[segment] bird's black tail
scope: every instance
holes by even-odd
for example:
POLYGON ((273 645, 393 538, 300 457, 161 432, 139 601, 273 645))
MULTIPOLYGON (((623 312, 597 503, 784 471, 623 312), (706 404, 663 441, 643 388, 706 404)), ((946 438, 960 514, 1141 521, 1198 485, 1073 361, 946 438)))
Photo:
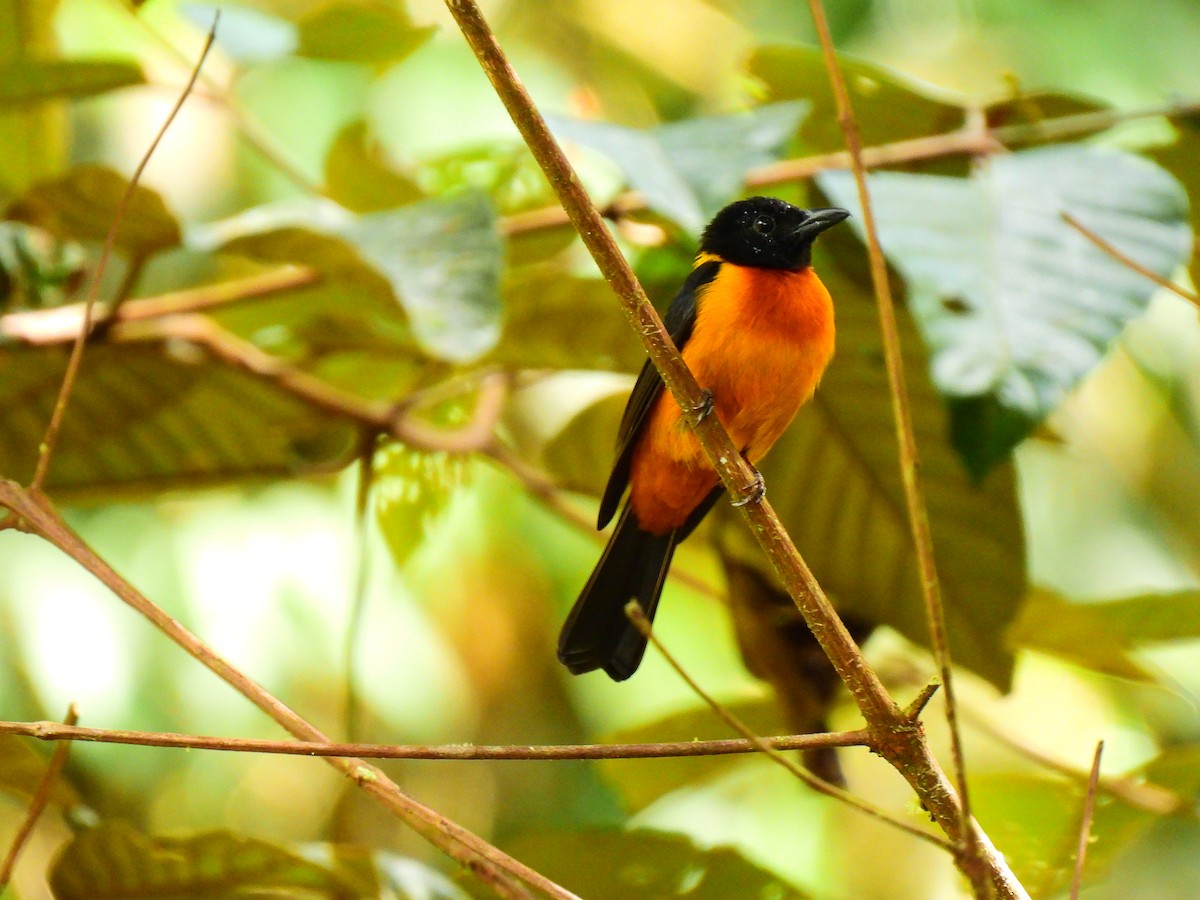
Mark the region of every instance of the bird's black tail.
POLYGON ((567 618, 559 637, 558 658, 575 675, 601 668, 614 680, 623 681, 637 670, 648 642, 626 616, 624 608, 630 599, 636 598, 649 619, 653 619, 677 541, 678 530, 660 536, 642 530, 627 505, 623 510, 605 551, 567 618))

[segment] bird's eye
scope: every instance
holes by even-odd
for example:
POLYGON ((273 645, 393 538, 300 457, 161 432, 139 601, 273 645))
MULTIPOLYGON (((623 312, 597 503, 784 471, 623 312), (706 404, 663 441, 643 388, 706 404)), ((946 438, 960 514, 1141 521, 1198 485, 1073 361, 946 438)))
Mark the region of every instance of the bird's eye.
POLYGON ((751 227, 757 234, 766 235, 770 233, 775 229, 776 225, 775 221, 772 217, 763 215, 755 219, 751 227))

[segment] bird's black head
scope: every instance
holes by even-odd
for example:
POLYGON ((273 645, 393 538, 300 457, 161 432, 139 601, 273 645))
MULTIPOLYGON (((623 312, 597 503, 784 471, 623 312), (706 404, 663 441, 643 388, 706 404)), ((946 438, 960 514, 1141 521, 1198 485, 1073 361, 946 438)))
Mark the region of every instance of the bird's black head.
POLYGON ((728 205, 717 214, 704 231, 700 249, 737 265, 769 268, 800 269, 810 265, 812 243, 818 234, 842 221, 850 215, 846 210, 838 208, 803 210, 776 198, 753 197, 728 205))

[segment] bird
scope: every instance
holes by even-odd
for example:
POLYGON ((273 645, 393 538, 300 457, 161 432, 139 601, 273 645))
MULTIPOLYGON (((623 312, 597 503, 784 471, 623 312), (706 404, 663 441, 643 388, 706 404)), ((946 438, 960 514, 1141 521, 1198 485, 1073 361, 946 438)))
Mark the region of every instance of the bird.
MULTIPOLYGON (((768 452, 815 390, 834 353, 834 308, 829 292, 811 267, 815 237, 851 215, 841 208, 802 209, 777 198, 758 196, 736 201, 720 210, 703 231, 694 265, 665 315, 664 326, 705 394, 700 416, 715 413, 752 468, 768 452)), ((573 675, 603 669, 615 682, 630 678, 641 662, 648 641, 624 612, 628 601, 636 599, 649 620, 653 619, 675 550, 722 496, 723 486, 682 411, 649 360, 635 382, 618 429, 616 459, 599 506, 597 527, 603 530, 627 496, 608 544, 563 624, 556 655, 573 675)), ((762 480, 756 469, 756 488, 741 504, 762 497, 762 480)))

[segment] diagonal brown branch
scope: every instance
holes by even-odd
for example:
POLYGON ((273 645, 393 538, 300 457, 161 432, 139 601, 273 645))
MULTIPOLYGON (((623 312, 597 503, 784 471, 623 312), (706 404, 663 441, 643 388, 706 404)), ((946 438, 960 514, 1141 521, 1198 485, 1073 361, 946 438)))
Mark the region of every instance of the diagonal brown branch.
MULTIPOLYGON (((904 775, 945 833, 958 836, 963 828, 962 811, 950 784, 930 752, 919 723, 906 717, 871 669, 778 520, 767 501, 743 505, 742 512, 777 574, 866 718, 880 754, 904 775)), ((623 310, 638 333, 668 389, 684 411, 701 409, 701 392, 597 212, 502 51, 473 0, 446 0, 447 6, 600 269, 620 299, 623 310)), ((694 432, 733 499, 748 497, 753 475, 715 416, 696 422, 694 413, 689 413, 694 432)), ((1001 897, 1026 897, 1025 891, 985 835, 970 821, 973 838, 983 850, 982 858, 989 880, 1001 897)), ((967 867, 961 854, 956 854, 959 867, 967 867)))
MULTIPOLYGON (((283 741, 77 727, 71 724, 42 721, 38 722, 0 722, 0 734, 24 736, 46 741, 81 741, 155 747, 319 757, 350 756, 366 759, 477 760, 579 760, 677 758, 753 753, 760 749, 756 743, 742 739, 697 740, 647 743, 558 745, 389 745, 362 743, 283 741)), ((780 751, 827 747, 869 746, 869 734, 859 731, 795 735, 760 738, 769 747, 780 751)))
MULTIPOLYGON (((30 801, 26 814, 0 867, 0 896, 5 892, 11 879, 19 856, 33 829, 49 801, 51 791, 65 764, 71 745, 68 741, 56 747, 38 784, 30 801)), ((75 726, 78 719, 78 712, 73 702, 69 707, 63 724, 47 723, 52 726, 70 728, 75 726)))

